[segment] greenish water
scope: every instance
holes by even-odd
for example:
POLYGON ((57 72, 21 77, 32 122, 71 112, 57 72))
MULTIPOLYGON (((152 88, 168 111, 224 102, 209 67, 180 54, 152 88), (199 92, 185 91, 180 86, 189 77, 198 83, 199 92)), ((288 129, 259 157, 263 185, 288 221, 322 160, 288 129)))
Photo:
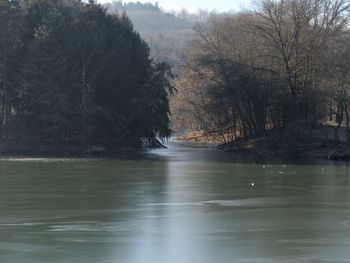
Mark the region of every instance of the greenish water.
POLYGON ((0 161, 0 262, 36 263, 59 262, 187 263, 241 262, 245 263, 340 262, 350 262, 350 167, 345 163, 336 163, 324 161, 312 162, 301 160, 294 162, 228 154, 212 149, 188 149, 172 143, 167 150, 160 150, 129 156, 124 160, 92 159, 4 159, 0 161))

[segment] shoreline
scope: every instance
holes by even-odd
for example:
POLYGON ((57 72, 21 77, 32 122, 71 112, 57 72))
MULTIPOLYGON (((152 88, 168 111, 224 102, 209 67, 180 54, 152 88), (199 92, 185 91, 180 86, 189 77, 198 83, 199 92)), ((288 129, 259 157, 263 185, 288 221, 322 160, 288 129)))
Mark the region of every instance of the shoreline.
POLYGON ((160 149, 165 147, 162 143, 158 141, 146 146, 142 146, 131 143, 129 145, 126 143, 121 144, 105 143, 87 143, 63 141, 59 142, 45 141, 39 141, 9 140, 0 141, 0 158, 22 157, 45 158, 105 158, 118 158, 130 154, 141 153, 147 149, 160 149))
MULTIPOLYGON (((350 146, 345 142, 335 144, 335 142, 330 140, 313 139, 307 140, 297 140, 292 137, 280 135, 281 136, 266 137, 246 139, 241 139, 227 143, 221 143, 205 136, 203 132, 191 132, 184 135, 175 137, 175 141, 182 142, 186 142, 186 144, 200 145, 207 144, 216 144, 216 147, 226 152, 247 153, 255 154, 263 156, 295 158, 323 159, 332 160, 350 160, 350 146)), ((195 148, 199 148, 197 145, 195 148)))
MULTIPOLYGON (((284 137, 268 137, 245 140, 241 139, 230 143, 222 144, 218 142, 208 141, 184 140, 174 137, 171 139, 183 146, 190 148, 217 148, 228 153, 255 154, 262 156, 297 158, 320 159, 337 160, 350 161, 350 147, 345 143, 336 145, 330 141, 307 141, 301 142, 289 141, 284 137)), ((158 149, 167 148, 164 144, 158 141, 156 144, 149 145, 152 147, 142 147, 133 145, 121 144, 92 143, 64 142, 34 141, 0 141, 0 158, 24 158, 28 157, 37 158, 122 158, 131 154, 143 153, 148 149, 158 149)))
POLYGON ((345 143, 336 145, 331 141, 322 141, 318 140, 310 141, 296 142, 292 140, 289 141, 282 137, 270 138, 272 137, 266 137, 262 138, 245 140, 241 139, 227 144, 219 144, 217 147, 222 150, 229 152, 251 153, 266 156, 273 156, 271 157, 281 156, 291 158, 307 158, 316 159, 339 160, 350 160, 350 148, 345 143))

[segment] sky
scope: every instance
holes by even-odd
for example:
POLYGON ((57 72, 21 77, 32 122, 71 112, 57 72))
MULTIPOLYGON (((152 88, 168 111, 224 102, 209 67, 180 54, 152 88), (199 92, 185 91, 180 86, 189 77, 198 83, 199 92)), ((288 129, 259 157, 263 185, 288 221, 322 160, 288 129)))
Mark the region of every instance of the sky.
MULTIPOLYGON (((183 7, 189 11, 194 12, 198 10, 199 8, 204 9, 223 11, 228 11, 232 10, 239 11, 243 7, 249 7, 250 0, 154 0, 150 0, 146 1, 140 0, 134 0, 141 2, 158 2, 161 7, 167 10, 181 10, 183 7)), ((98 2, 103 3, 109 2, 111 0, 98 0, 98 2)), ((130 1, 124 0, 123 2, 132 2, 130 1)))

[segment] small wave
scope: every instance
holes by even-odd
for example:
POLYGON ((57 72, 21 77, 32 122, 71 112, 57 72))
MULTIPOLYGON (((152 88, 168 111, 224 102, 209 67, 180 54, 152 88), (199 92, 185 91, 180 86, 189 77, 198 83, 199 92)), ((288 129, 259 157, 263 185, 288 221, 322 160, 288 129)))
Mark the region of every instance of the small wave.
POLYGON ((2 157, 4 158, 0 158, 0 161, 7 162, 19 162, 38 163, 56 163, 75 162, 80 162, 93 161, 98 159, 90 158, 46 158, 20 157, 13 158, 9 157, 2 157))
POLYGON ((26 252, 39 252, 50 251, 55 250, 55 247, 47 245, 36 245, 32 244, 20 243, 0 242, 0 251, 3 250, 11 251, 26 252))
POLYGON ((172 203, 154 203, 146 204, 146 206, 193 206, 204 205, 205 202, 174 202, 172 203))

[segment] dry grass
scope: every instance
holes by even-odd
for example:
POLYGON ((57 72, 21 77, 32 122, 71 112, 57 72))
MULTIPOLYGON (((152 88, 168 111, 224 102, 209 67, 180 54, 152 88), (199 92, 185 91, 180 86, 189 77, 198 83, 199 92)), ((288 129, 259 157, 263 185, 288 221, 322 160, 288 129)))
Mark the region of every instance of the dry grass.
POLYGON ((200 142, 221 143, 222 142, 221 138, 217 135, 213 134, 214 135, 209 135, 205 133, 202 131, 191 131, 185 133, 181 136, 177 136, 176 135, 175 140, 181 141, 200 142))

